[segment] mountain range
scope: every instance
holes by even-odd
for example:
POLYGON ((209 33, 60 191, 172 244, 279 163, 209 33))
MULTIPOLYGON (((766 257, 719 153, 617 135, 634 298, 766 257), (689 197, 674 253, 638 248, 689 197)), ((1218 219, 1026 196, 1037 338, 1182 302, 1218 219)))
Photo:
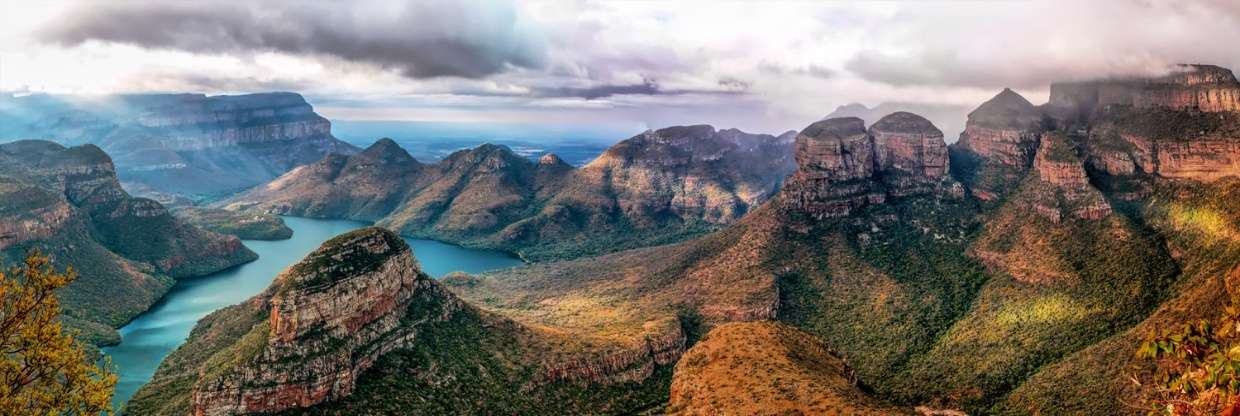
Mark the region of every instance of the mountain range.
MULTIPOLYGON (((1143 339, 1158 329, 1213 316, 1230 298, 1240 264, 1237 158, 1240 85, 1226 68, 1189 65, 1167 76, 1054 84, 1049 104, 1036 106, 1008 89, 971 112, 960 140, 949 147, 934 124, 916 114, 895 112, 869 125, 857 117, 818 120, 795 135, 795 170, 771 197, 716 231, 678 243, 434 281, 421 274, 399 237, 378 227, 339 236, 279 276, 266 293, 206 318, 130 405, 134 414, 345 413, 425 412, 504 413, 628 413, 654 410, 687 414, 747 413, 756 408, 872 414, 947 414, 956 410, 986 414, 1135 414, 1149 386, 1141 381, 1157 363, 1136 358, 1134 352, 1143 339)), ((400 157, 363 166, 398 163, 412 170, 421 168, 400 157)))
POLYGON ((957 141, 948 145, 943 129, 914 111, 892 111, 870 120, 845 114, 863 108, 844 106, 833 116, 777 136, 695 125, 648 131, 618 143, 584 166, 575 168, 551 153, 533 161, 497 144, 460 150, 433 164, 417 160, 390 139, 359 150, 332 139, 329 124, 296 94, 116 96, 96 102, 38 95, 0 102, 4 137, 50 136, 57 141, 20 140, 0 146, 0 260, 12 264, 34 248, 50 254, 58 267, 72 265, 82 277, 61 292, 65 323, 95 345, 118 341, 114 329, 148 308, 177 280, 206 274, 254 259, 238 238, 286 239, 290 231, 275 214, 370 221, 377 225, 340 235, 277 276, 266 292, 205 317, 125 409, 126 414, 161 415, 462 413, 581 414, 747 414, 757 412, 876 414, 1136 414, 1150 393, 1152 370, 1168 364, 1135 358, 1137 346, 1161 329, 1212 317, 1233 299, 1240 263, 1240 84, 1229 69, 1187 64, 1164 76, 1054 83, 1048 103, 1035 105, 1008 88, 968 113, 957 141), (453 273, 438 281, 425 275, 401 234, 515 252, 535 264, 474 275, 453 273), (129 194, 127 188, 179 205, 215 200, 213 207, 176 207, 129 194))
POLYGON ((356 155, 330 155, 317 162, 295 169, 269 183, 218 204, 228 209, 247 209, 287 215, 372 221, 406 236, 421 237, 510 251, 530 260, 569 258, 677 241, 710 232, 737 219, 772 196, 785 176, 796 168, 792 155, 793 132, 772 136, 701 125, 672 127, 646 132, 616 144, 585 166, 576 169, 550 153, 533 162, 503 146, 487 145, 456 152, 436 164, 419 163, 390 139, 380 140, 356 155))
POLYGON ((159 203, 149 199, 132 197, 120 187, 112 160, 94 144, 66 148, 53 142, 32 140, 0 144, 0 208, 0 260, 6 264, 14 264, 36 249, 51 257, 56 268, 72 266, 80 277, 58 293, 63 303, 64 320, 69 328, 81 331, 89 344, 118 343, 119 337, 114 329, 146 310, 168 290, 177 279, 204 275, 255 259, 257 255, 243 246, 238 238, 202 230, 175 217, 159 203))
POLYGON ((356 152, 356 148, 332 137, 330 121, 316 113, 300 95, 293 93, 265 93, 235 96, 207 96, 200 94, 113 95, 94 98, 48 95, 34 95, 0 98, 0 140, 31 139, 51 140, 67 146, 94 144, 114 158, 121 181, 134 192, 168 201, 175 197, 201 200, 231 194, 268 181, 296 166, 315 161, 330 153, 348 154, 356 152))

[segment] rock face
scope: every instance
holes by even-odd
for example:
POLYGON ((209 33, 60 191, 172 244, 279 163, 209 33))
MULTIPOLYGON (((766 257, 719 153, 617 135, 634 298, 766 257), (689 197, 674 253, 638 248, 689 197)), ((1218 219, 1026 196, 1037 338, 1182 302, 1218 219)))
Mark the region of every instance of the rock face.
POLYGON ((1223 112, 1240 111, 1240 84, 1230 70, 1212 65, 1178 65, 1167 75, 1162 77, 1122 79, 1061 83, 1051 84, 1050 107, 1086 115, 1099 108, 1115 105, 1146 109, 1156 108, 1180 111, 1223 112))
POLYGON ((898 112, 881 119, 867 132, 860 118, 843 118, 824 120, 810 125, 797 136, 796 157, 799 167, 784 186, 785 203, 816 218, 842 217, 867 204, 882 204, 890 197, 928 194, 942 189, 953 195, 961 192, 960 186, 948 177, 947 149, 940 131, 927 120, 912 113, 898 112))
POLYGON ((156 201, 132 197, 121 188, 110 158, 96 146, 87 145, 69 148, 47 141, 19 141, 0 145, 0 228, 0 258, 6 263, 18 260, 30 249, 40 249, 51 256, 58 267, 73 266, 82 277, 66 288, 61 296, 65 303, 65 312, 74 325, 87 325, 91 336, 107 335, 113 326, 123 324, 154 302, 172 282, 164 276, 176 278, 202 275, 252 260, 256 255, 244 247, 237 238, 205 231, 177 219, 156 201))
POLYGON ((359 375, 382 355, 407 343, 423 323, 448 320, 460 307, 459 301, 420 271, 410 249, 402 239, 389 231, 373 227, 338 236, 277 277, 271 289, 251 301, 269 307, 269 318, 252 329, 235 349, 218 351, 203 369, 193 392, 193 415, 223 415, 267 413, 306 407, 351 394, 359 375), (212 367, 213 359, 232 367, 212 367))
POLYGON ((268 93, 236 96, 206 96, 199 94, 129 95, 110 96, 88 101, 71 97, 35 96, 3 99, 0 104, 0 137, 13 139, 30 138, 50 139, 68 145, 95 144, 114 157, 122 180, 159 194, 178 194, 193 197, 243 189, 271 179, 296 166, 318 160, 330 153, 353 153, 357 149, 332 137, 328 120, 318 115, 300 95, 291 93, 268 93))
POLYGON ((532 163, 503 146, 487 145, 454 153, 437 164, 420 164, 390 140, 381 140, 357 156, 332 156, 298 169, 227 202, 228 209, 254 208, 271 213, 376 221, 405 235, 422 236, 516 251, 531 259, 572 257, 679 240, 735 221, 774 193, 782 179, 796 167, 792 158, 793 133, 777 136, 749 134, 734 129, 718 131, 709 126, 684 126, 651 131, 620 142, 584 168, 575 169, 552 154, 532 163))
POLYGON ((1047 133, 1042 136, 1035 160, 1034 167, 1040 182, 1050 185, 1046 190, 1039 189, 1040 197, 1036 198, 1033 207, 1034 212, 1047 218, 1056 223, 1069 216, 1090 220, 1100 220, 1111 214, 1112 209, 1100 192, 1091 185, 1084 169, 1084 165, 1074 145, 1066 136, 1056 133, 1047 133))
POLYGON ((882 173, 882 179, 893 197, 928 193, 946 177, 949 169, 947 149, 942 132, 927 120, 915 114, 904 112, 897 112, 884 117, 870 127, 869 134, 873 137, 877 170, 882 173))
POLYGON ((976 175, 969 175, 964 179, 977 197, 988 200, 1007 192, 1005 186, 1017 181, 1029 168, 1036 150, 1038 137, 1041 131, 1042 112, 1023 97, 1008 88, 1004 90, 969 114, 965 129, 957 143, 953 144, 953 148, 964 154, 964 158, 978 166, 971 170, 976 175))

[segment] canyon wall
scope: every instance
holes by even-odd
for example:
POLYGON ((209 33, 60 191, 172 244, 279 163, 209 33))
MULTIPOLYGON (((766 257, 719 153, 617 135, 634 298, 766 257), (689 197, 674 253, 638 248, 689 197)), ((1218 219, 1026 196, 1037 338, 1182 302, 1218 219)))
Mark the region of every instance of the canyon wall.
POLYGON ((372 227, 344 234, 325 243, 317 250, 278 276, 270 289, 253 302, 266 301, 270 318, 252 328, 253 340, 242 339, 236 349, 217 352, 212 360, 227 360, 233 367, 204 366, 193 392, 193 414, 201 416, 264 413, 307 407, 351 394, 359 375, 373 364, 383 354, 406 345, 423 323, 449 320, 462 304, 421 271, 408 245, 399 237, 389 231, 372 227))
POLYGON ((940 131, 927 120, 911 113, 892 113, 878 121, 867 132, 860 118, 839 118, 820 121, 810 125, 797 136, 796 157, 799 168, 786 182, 783 189, 784 202, 793 208, 819 219, 845 216, 866 205, 883 203, 889 198, 928 194, 943 191, 946 195, 961 196, 963 189, 947 175, 948 165, 947 149, 940 131))

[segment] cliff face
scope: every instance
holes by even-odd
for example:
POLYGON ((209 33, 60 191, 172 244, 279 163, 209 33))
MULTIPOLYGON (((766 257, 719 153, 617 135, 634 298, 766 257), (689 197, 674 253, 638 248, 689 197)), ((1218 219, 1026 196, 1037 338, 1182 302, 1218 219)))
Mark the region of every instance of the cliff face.
POLYGON ((794 169, 791 133, 777 136, 747 134, 736 129, 717 131, 709 126, 686 126, 647 132, 618 143, 590 164, 578 170, 550 154, 533 163, 502 146, 486 145, 454 153, 439 163, 422 165, 389 140, 381 140, 359 155, 330 157, 297 169, 226 203, 229 209, 255 208, 266 212, 375 221, 406 235, 429 237, 515 251, 530 259, 565 258, 680 240, 732 222, 772 195, 783 177, 794 169))
POLYGON ((206 96, 197 94, 135 95, 110 96, 88 101, 68 97, 36 96, 7 99, 0 103, 0 119, 6 126, 0 130, 0 137, 49 139, 69 145, 95 144, 114 157, 122 180, 153 192, 195 197, 242 189, 273 178, 296 166, 318 160, 330 153, 354 153, 356 149, 331 137, 329 121, 318 115, 300 95, 288 92, 235 96, 206 96))
POLYGON ((1112 213, 1110 205, 1099 191, 1090 184, 1082 161, 1074 144, 1066 136, 1056 133, 1046 133, 1041 138, 1034 164, 1034 169, 1040 182, 1051 186, 1039 188, 1033 207, 1034 212, 1047 218, 1056 223, 1068 216, 1091 220, 1101 220, 1112 213))
POLYGON ((217 351, 202 369, 193 391, 193 415, 221 415, 265 413, 306 407, 351 395, 358 377, 382 355, 406 345, 422 324, 449 319, 460 306, 457 300, 420 271, 409 247, 396 234, 377 228, 369 228, 338 236, 277 277, 270 290, 251 301, 270 310, 268 320, 258 324, 232 348, 217 351), (414 299, 432 299, 420 304, 414 299))
POLYGON ((1083 115, 1087 115, 1099 108, 1115 105, 1146 109, 1158 108, 1179 111, 1223 112, 1240 111, 1240 84, 1230 70, 1212 65, 1177 65, 1168 75, 1150 78, 1122 79, 1062 83, 1052 83, 1049 105, 1054 108, 1083 115))
POLYGON ((889 198, 929 194, 942 190, 948 195, 961 196, 962 188, 947 176, 948 164, 947 149, 940 131, 927 120, 914 114, 901 112, 889 115, 875 123, 868 132, 864 128, 864 122, 857 118, 843 118, 818 121, 805 129, 797 136, 796 157, 799 167, 783 187, 784 199, 796 209, 818 218, 842 217, 865 205, 883 203, 889 198))
POLYGON ((961 154, 960 158, 968 164, 975 165, 963 179, 976 196, 984 200, 993 199, 1007 192, 1006 186, 1019 180, 1029 168, 1036 150, 1038 137, 1041 131, 1042 112, 1021 96, 1007 88, 969 114, 965 129, 958 142, 951 146, 961 154))
POLYGON ((92 340, 98 341, 113 334, 110 327, 124 323, 153 303, 172 283, 168 277, 178 278, 202 275, 251 260, 256 257, 235 238, 201 230, 176 219, 158 202, 129 196, 120 186, 110 158, 97 147, 89 145, 67 148, 47 141, 19 141, 0 145, 0 214, 0 257, 7 262, 21 258, 28 250, 38 248, 51 255, 58 267, 73 266, 82 277, 69 286, 61 296, 65 301, 65 314, 72 319, 71 324, 85 327, 92 340))

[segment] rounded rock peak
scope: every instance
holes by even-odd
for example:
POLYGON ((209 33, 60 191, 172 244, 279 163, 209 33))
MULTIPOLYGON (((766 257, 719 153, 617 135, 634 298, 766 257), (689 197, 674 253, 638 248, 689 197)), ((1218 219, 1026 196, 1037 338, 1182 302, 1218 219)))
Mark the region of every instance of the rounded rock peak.
POLYGON ((814 123, 803 129, 800 134, 808 137, 820 139, 831 138, 842 139, 866 134, 865 124, 862 119, 855 117, 838 117, 819 121, 814 123))
POLYGON ((942 136, 942 132, 929 120, 915 113, 900 111, 888 115, 880 119, 871 126, 871 131, 894 133, 921 134, 932 136, 942 136))
POLYGON ((303 289, 325 285, 377 270, 392 257, 400 255, 411 255, 411 249, 403 239, 391 231, 381 227, 372 226, 341 234, 323 243, 313 252, 305 257, 301 261, 289 268, 287 276, 280 289, 303 289))

